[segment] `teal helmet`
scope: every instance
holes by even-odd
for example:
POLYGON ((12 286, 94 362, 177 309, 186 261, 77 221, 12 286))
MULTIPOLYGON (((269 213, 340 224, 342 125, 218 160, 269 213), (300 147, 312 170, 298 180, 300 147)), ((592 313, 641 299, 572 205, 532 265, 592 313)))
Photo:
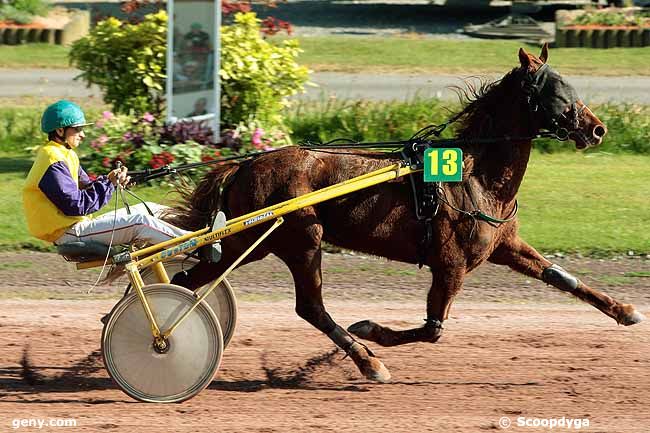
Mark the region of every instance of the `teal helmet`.
POLYGON ((82 109, 75 103, 65 100, 60 100, 47 107, 42 116, 41 121, 41 128, 44 133, 49 133, 58 128, 85 126, 92 125, 92 123, 87 123, 82 109))

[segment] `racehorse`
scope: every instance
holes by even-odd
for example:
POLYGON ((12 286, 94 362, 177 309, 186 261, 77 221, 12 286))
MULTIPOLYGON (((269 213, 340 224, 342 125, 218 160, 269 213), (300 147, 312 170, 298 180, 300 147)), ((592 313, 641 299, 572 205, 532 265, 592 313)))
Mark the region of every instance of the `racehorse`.
MULTIPOLYGON (((353 336, 387 346, 418 342, 437 342, 442 333, 442 324, 449 316, 451 304, 460 291, 466 274, 487 260, 545 282, 590 304, 623 325, 632 325, 645 319, 631 304, 623 304, 588 286, 559 266, 546 259, 518 235, 518 220, 511 217, 516 209, 516 199, 530 156, 533 136, 543 129, 573 141, 578 149, 600 144, 607 131, 606 127, 577 96, 575 90, 560 75, 547 65, 548 48, 545 44, 539 57, 519 49, 519 65, 498 81, 464 90, 468 99, 457 117, 460 126, 456 135, 463 152, 463 181, 443 184, 440 197, 445 197, 433 221, 433 234, 423 257, 417 246, 425 229, 416 217, 412 191, 408 179, 402 178, 375 186, 288 214, 283 224, 242 263, 256 262, 272 252, 287 265, 294 279, 297 314, 325 334, 349 355, 366 378, 378 381, 389 381, 390 373, 379 359, 353 336), (339 326, 326 311, 322 298, 321 245, 322 240, 341 247, 408 263, 422 262, 431 269, 432 283, 426 299, 427 318, 422 326, 404 330, 395 330, 368 320, 355 323, 346 330, 339 326), (475 217, 478 210, 503 223, 496 223, 475 217)), ((312 150, 297 147, 289 147, 245 161, 220 166, 205 176, 194 191, 167 216, 171 222, 188 230, 196 230, 206 226, 218 210, 223 210, 230 219, 346 180, 398 162, 396 155, 370 151, 312 150)), ((177 274, 171 282, 195 289, 220 275, 266 228, 265 224, 223 239, 223 259, 218 263, 201 262, 186 274, 177 274)))

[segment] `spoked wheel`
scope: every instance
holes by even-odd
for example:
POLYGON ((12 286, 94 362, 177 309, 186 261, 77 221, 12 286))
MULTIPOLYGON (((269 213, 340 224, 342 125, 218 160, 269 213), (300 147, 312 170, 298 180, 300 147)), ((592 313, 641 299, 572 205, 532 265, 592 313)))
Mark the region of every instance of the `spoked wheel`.
MULTIPOLYGON (((235 295, 232 287, 228 281, 225 280, 217 286, 206 299, 207 302, 217 316, 223 332, 224 347, 227 347, 234 333, 237 320, 237 304, 235 295)), ((170 279, 179 272, 190 269, 198 263, 198 260, 190 258, 185 260, 179 257, 163 262, 170 279)), ((145 285, 159 283, 152 269, 149 267, 142 270, 141 273, 145 285)), ((197 289, 197 293, 202 293, 209 286, 207 285, 197 289)))
MULTIPOLYGON (((212 309, 204 302, 200 303, 162 344, 155 344, 150 325, 137 293, 132 293, 120 301, 113 309, 102 333, 102 352, 106 368, 113 379, 122 390, 137 400, 161 403, 178 402, 191 398, 205 388, 211 381, 219 366, 224 348, 221 327, 212 309)), ((153 284, 146 286, 143 290, 161 332, 165 331, 195 303, 196 299, 191 291, 180 286, 168 284, 153 284)))

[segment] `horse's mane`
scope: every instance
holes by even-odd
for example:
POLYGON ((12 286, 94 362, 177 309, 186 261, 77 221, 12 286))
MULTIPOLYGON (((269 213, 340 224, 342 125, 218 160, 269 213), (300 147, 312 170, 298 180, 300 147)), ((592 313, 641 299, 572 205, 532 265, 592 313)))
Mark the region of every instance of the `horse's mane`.
POLYGON ((493 116, 488 113, 499 112, 493 107, 503 107, 504 102, 511 98, 513 89, 517 89, 518 83, 521 78, 521 68, 515 68, 500 79, 492 82, 479 77, 478 82, 466 80, 464 86, 453 86, 464 108, 453 117, 457 119, 460 125, 457 134, 459 138, 489 137, 498 134, 496 130, 499 126, 493 116))

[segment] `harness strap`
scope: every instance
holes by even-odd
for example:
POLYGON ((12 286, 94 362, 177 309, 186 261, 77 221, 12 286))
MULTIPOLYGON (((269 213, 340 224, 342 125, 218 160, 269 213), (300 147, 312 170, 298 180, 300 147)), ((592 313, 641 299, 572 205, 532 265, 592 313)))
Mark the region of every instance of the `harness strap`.
POLYGON ((489 222, 499 224, 506 223, 512 221, 516 216, 518 212, 518 202, 519 201, 515 200, 514 208, 506 219, 501 219, 488 215, 483 212, 478 210, 473 213, 478 219, 489 222))

